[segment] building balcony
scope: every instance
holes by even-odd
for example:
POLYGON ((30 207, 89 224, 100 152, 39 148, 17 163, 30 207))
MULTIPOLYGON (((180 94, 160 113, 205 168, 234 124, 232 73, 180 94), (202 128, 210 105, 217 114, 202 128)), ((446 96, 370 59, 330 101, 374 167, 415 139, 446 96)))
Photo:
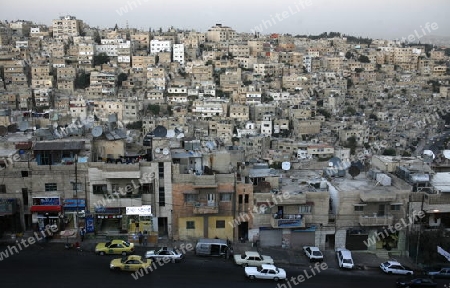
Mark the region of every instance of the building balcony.
POLYGON ((193 214, 215 214, 219 213, 219 207, 217 204, 211 205, 209 205, 197 202, 194 206, 193 209, 193 214))
POLYGON ((371 216, 367 215, 360 215, 359 218, 359 224, 362 226, 384 226, 393 225, 394 219, 393 215, 378 216, 376 215, 371 216))
POLYGON ((284 214, 282 218, 275 217, 271 217, 270 221, 272 228, 301 228, 305 227, 305 222, 304 224, 303 218, 301 214, 284 214))

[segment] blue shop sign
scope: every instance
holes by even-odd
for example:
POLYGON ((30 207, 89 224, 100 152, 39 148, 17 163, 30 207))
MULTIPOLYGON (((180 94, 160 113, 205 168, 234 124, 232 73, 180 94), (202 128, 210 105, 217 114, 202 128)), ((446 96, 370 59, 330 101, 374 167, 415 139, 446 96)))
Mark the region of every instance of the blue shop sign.
POLYGON ((85 208, 86 204, 85 199, 65 199, 64 202, 64 208, 77 208, 77 207, 81 208, 85 208))

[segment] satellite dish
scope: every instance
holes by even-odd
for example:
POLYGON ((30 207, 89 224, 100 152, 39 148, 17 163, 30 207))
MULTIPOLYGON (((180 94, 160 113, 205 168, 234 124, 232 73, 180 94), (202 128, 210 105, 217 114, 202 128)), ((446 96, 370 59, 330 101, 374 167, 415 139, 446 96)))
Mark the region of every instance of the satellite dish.
POLYGON ((92 135, 95 137, 100 137, 102 135, 103 131, 103 130, 102 126, 95 126, 92 130, 92 135))
POLYGON ((8 130, 6 126, 0 126, 0 136, 5 136, 7 134, 8 130))
POLYGON ((161 153, 161 149, 160 148, 156 148, 155 151, 155 153, 161 153))
POLYGON ((164 148, 162 152, 163 152, 164 155, 168 155, 169 153, 169 149, 168 148, 164 148))
POLYGON ((433 161, 435 158, 435 154, 430 150, 424 150, 423 153, 423 160, 425 163, 429 163, 433 162, 433 161))
POLYGON ((154 129, 153 133, 155 137, 166 137, 167 133, 167 129, 163 126, 159 125, 154 129))
POLYGON ((282 169, 285 170, 290 170, 291 164, 290 162, 282 162, 282 169))

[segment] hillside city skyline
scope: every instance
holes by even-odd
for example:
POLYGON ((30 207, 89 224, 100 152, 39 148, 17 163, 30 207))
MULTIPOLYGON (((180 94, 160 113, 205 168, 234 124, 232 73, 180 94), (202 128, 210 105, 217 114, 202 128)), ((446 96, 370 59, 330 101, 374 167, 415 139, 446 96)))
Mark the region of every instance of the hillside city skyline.
MULTIPOLYGON (((266 1, 259 1, 256 6, 250 3, 243 4, 233 0, 226 3, 215 3, 214 5, 200 1, 192 1, 188 3, 176 3, 156 1, 141 0, 119 1, 109 1, 107 6, 102 2, 91 3, 84 0, 75 3, 65 2, 63 7, 56 5, 47 5, 44 13, 33 4, 25 0, 11 3, 0 12, 0 18, 8 21, 23 20, 32 21, 37 24, 50 25, 53 18, 65 15, 72 15, 84 21, 87 25, 104 29, 113 28, 116 24, 121 28, 130 27, 144 30, 161 28, 165 30, 171 27, 187 30, 193 30, 203 32, 213 25, 219 23, 231 27, 239 33, 248 33, 259 32, 265 34, 276 33, 298 35, 315 35, 325 32, 338 32, 348 35, 378 39, 394 40, 414 34, 429 36, 450 36, 450 20, 446 18, 445 13, 450 8, 450 4, 445 1, 433 1, 433 3, 423 3, 419 1, 396 1, 392 3, 386 0, 375 2, 354 3, 350 0, 335 2, 324 0, 307 0, 285 1, 281 3, 274 3, 266 1), (440 28, 430 31, 423 29, 427 23, 435 23, 440 28), (84 9, 88 4, 90 9, 84 9), (99 9, 105 13, 98 13, 99 9)), ((49 1, 45 0, 41 3, 42 7, 49 1)))

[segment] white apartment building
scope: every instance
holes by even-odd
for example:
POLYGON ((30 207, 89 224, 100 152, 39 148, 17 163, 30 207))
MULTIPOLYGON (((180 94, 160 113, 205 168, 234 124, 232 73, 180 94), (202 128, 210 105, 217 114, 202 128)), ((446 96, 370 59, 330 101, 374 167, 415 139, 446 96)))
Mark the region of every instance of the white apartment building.
POLYGON ((267 114, 263 116, 263 120, 261 121, 260 130, 261 134, 265 136, 271 136, 273 132, 273 126, 272 119, 272 115, 268 114, 267 114))
POLYGON ((249 105, 256 104, 261 104, 261 96, 262 98, 261 92, 247 92, 246 94, 246 98, 245 103, 249 105))
POLYGON ((171 52, 172 46, 172 45, 171 41, 165 40, 164 41, 160 40, 151 40, 150 43, 150 54, 155 54, 161 52, 171 52))
POLYGON ((184 66, 185 62, 184 55, 184 44, 174 44, 173 47, 173 59, 171 59, 175 62, 179 62, 181 66, 184 66))

